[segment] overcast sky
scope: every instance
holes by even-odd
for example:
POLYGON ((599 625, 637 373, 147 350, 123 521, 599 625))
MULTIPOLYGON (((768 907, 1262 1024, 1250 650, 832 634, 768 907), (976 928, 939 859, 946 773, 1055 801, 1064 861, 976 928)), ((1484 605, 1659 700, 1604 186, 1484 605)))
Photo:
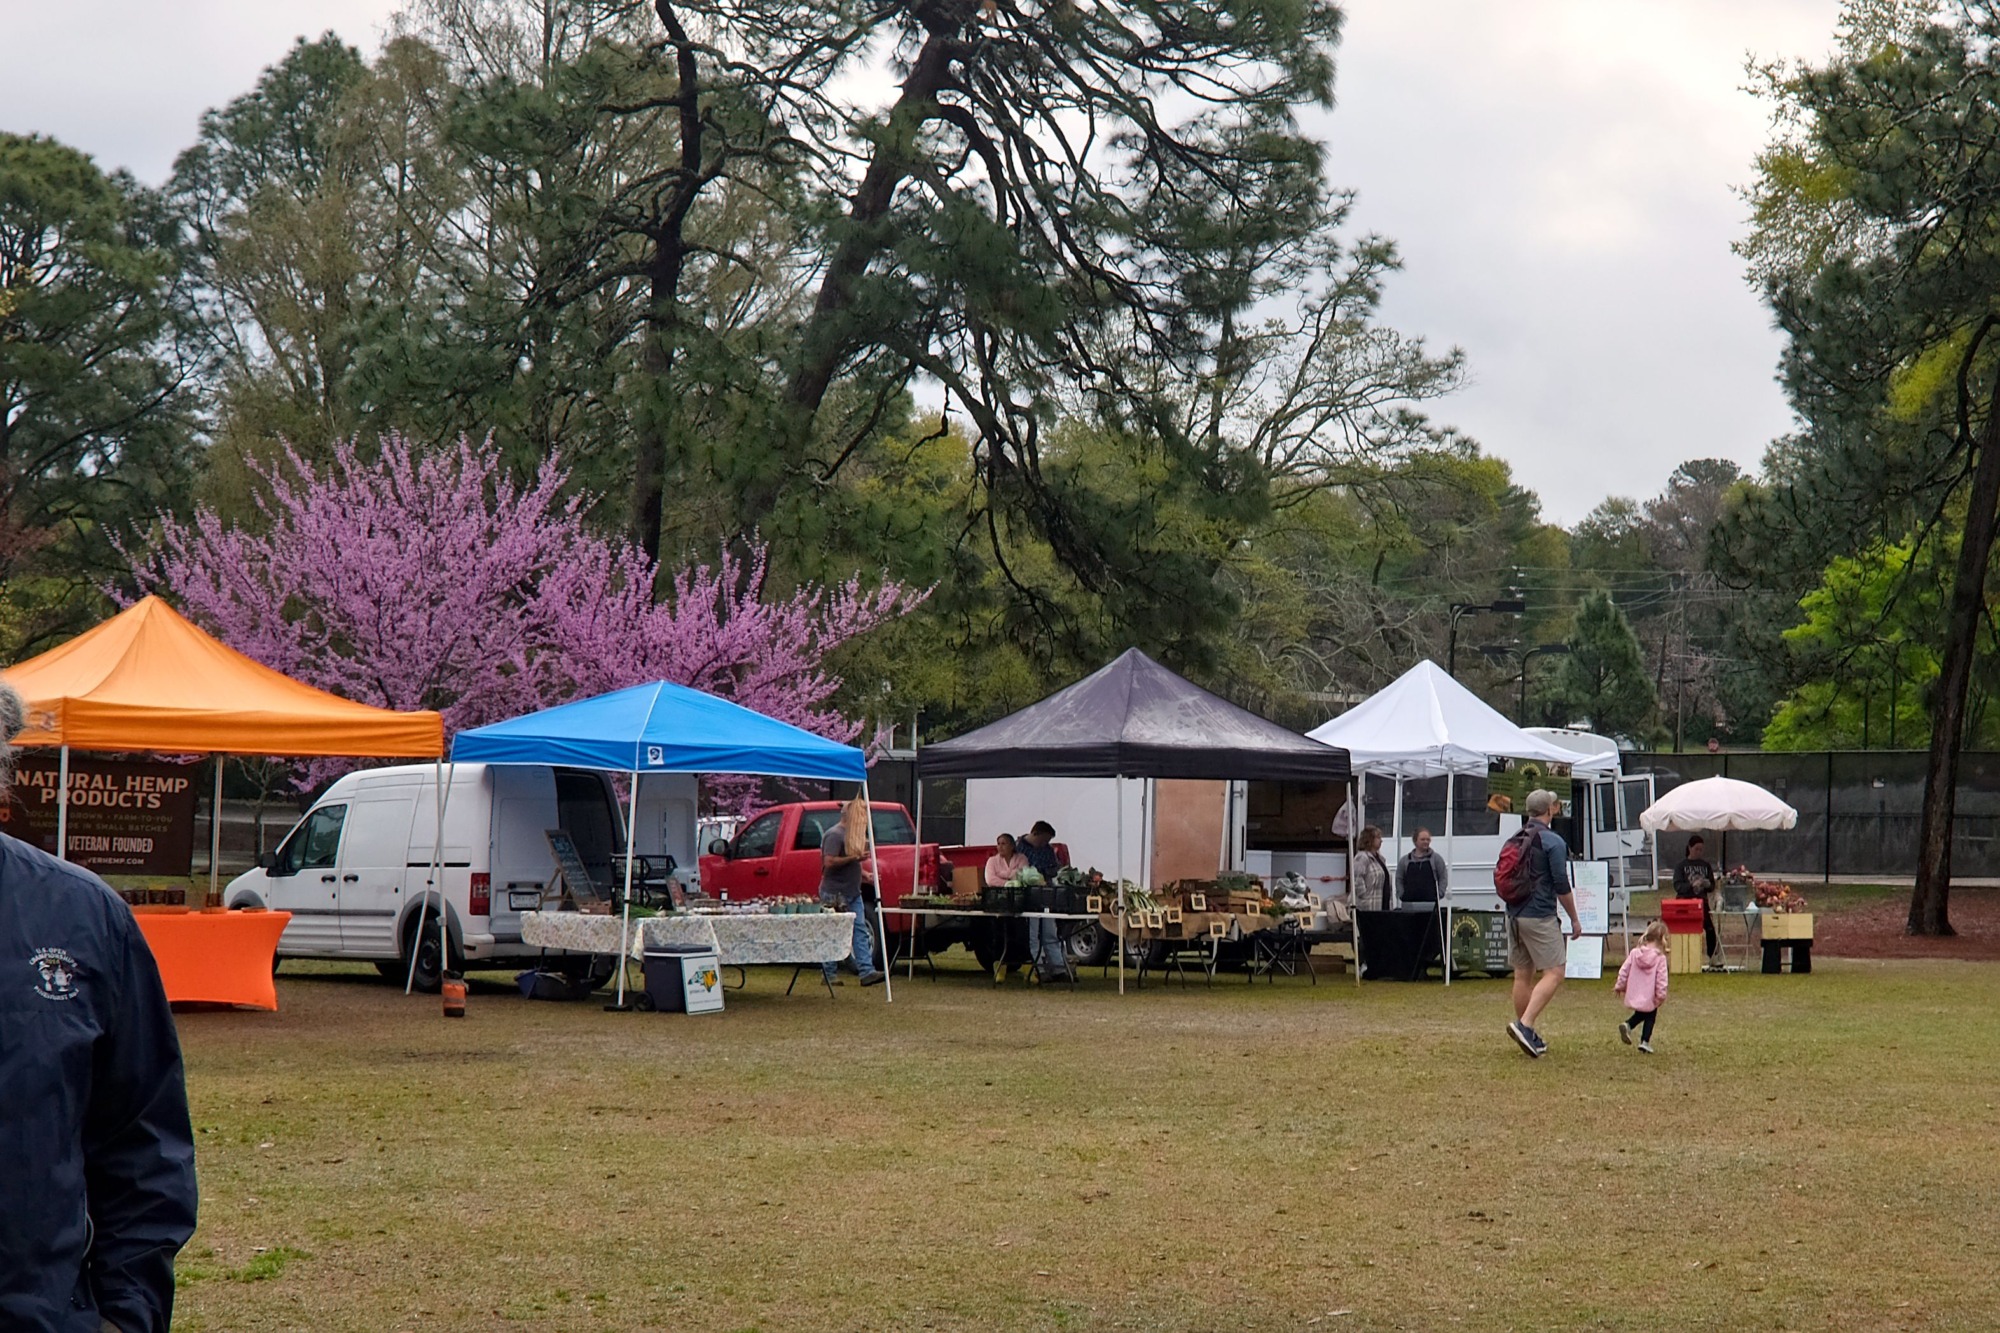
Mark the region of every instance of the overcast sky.
MULTIPOLYGON (((1572 523, 1608 494, 1652 495, 1680 460, 1721 455, 1751 468, 1789 418, 1772 376, 1780 343, 1729 246, 1744 227, 1739 188, 1768 129, 1765 110, 1743 90, 1745 56, 1820 56, 1829 48, 1839 0, 1347 0, 1337 110, 1322 122, 1334 181, 1359 190, 1358 227, 1395 237, 1407 261, 1386 302, 1391 323, 1469 352, 1473 386, 1435 411, 1511 463, 1554 521, 1572 523)), ((296 36, 332 29, 368 51, 378 43, 396 0, 66 0, 62 4, 0 0, 10 54, 0 88, 0 129, 50 134, 156 183, 194 135, 200 112, 245 90, 296 36)))

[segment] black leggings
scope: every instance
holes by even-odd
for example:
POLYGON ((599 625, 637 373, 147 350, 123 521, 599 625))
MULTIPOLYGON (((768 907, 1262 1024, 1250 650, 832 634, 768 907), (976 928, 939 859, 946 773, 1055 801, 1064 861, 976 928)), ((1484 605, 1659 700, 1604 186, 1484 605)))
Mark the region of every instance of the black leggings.
POLYGON ((1631 1015, 1625 1022, 1624 1026, 1630 1028, 1636 1025, 1642 1026, 1641 1040, 1650 1042, 1658 1011, 1642 1011, 1634 1010, 1631 1015))

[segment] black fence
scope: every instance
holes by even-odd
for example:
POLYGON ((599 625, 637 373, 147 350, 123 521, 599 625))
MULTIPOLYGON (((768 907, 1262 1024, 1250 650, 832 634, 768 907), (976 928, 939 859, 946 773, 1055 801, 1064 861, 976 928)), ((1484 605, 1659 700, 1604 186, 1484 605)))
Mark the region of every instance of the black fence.
MULTIPOLYGON (((1625 775, 1653 774, 1659 795, 1686 781, 1720 775, 1751 781, 1772 791, 1800 811, 1796 828, 1787 831, 1709 834, 1708 858, 1724 866, 1747 865, 1761 874, 1799 879, 1843 877, 1908 878, 1915 873, 1926 755, 1918 751, 1843 751, 1839 752, 1626 754, 1625 775)), ((1975 752, 1961 757, 1954 836, 1954 879, 2000 879, 2000 752, 1975 752)), ((964 838, 964 784, 955 780, 924 781, 924 839, 952 844, 964 838)), ((1443 829, 1444 781, 1412 782, 1405 789, 1404 826, 1443 829)), ((1456 783, 1454 822, 1459 833, 1497 832, 1497 820, 1486 808, 1483 781, 1456 783)), ((872 775, 875 798, 909 803, 914 792, 909 765, 883 764, 872 775)), ((1368 821, 1389 827, 1391 784, 1370 782, 1366 807, 1368 821)), ((1679 859, 1685 835, 1663 835, 1658 855, 1663 875, 1679 859)), ((1629 791, 1624 825, 1634 828, 1641 800, 1629 791)), ((1327 819, 1340 803, 1338 788, 1324 796, 1327 819)), ((1254 845, 1286 845, 1266 838, 1254 845)))
MULTIPOLYGON (((1753 782, 1775 793, 1800 812, 1796 828, 1785 831, 1710 834, 1709 858, 1724 866, 1747 865, 1762 874, 1800 878, 1864 877, 1907 878, 1915 874, 1927 754, 1914 751, 1646 754, 1625 756, 1627 774, 1653 772, 1661 796, 1681 783, 1719 775, 1753 782)), ((1961 757, 1954 830, 1953 875, 1955 879, 2000 878, 2000 753, 1978 752, 1961 757)), ((1663 872, 1678 859, 1682 836, 1663 835, 1659 854, 1663 872)))

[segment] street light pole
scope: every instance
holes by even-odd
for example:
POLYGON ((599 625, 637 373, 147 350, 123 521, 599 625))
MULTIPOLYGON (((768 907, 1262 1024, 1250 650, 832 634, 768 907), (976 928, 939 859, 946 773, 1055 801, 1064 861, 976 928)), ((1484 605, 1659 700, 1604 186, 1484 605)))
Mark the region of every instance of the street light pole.
POLYGON ((1514 614, 1524 613, 1526 607, 1525 600, 1520 598, 1503 598, 1485 604, 1463 603, 1450 603, 1449 608, 1449 623, 1447 665, 1447 674, 1455 679, 1456 640, 1459 620, 1464 615, 1476 612, 1488 612, 1514 614))
POLYGON ((1521 671, 1517 709, 1517 725, 1527 726, 1525 707, 1530 663, 1538 655, 1567 655, 1571 650, 1567 644, 1545 644, 1530 649, 1523 653, 1521 659, 1521 671))

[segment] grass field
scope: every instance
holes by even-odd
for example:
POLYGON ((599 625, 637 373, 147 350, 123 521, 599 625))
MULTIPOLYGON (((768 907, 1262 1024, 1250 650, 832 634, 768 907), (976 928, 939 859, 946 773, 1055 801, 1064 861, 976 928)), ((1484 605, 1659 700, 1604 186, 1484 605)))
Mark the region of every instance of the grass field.
POLYGON ((182 1258, 180 1330, 741 1329, 1668 1327, 1980 1327, 1994 1322, 2000 1111, 2000 968, 1962 962, 1830 962, 1808 977, 1678 977, 1651 1059, 1617 1043, 1610 983, 1572 983, 1543 1021, 1552 1055, 1531 1063, 1505 1038, 1502 984, 1355 987, 1345 978, 1077 994, 994 988, 969 971, 896 989, 781 996, 786 972, 757 974, 721 1016, 614 1015, 591 1005, 532 1004, 479 985, 463 1022, 350 968, 288 964, 278 1014, 191 1013, 180 1016, 200 1149, 202 1228, 182 1258))

